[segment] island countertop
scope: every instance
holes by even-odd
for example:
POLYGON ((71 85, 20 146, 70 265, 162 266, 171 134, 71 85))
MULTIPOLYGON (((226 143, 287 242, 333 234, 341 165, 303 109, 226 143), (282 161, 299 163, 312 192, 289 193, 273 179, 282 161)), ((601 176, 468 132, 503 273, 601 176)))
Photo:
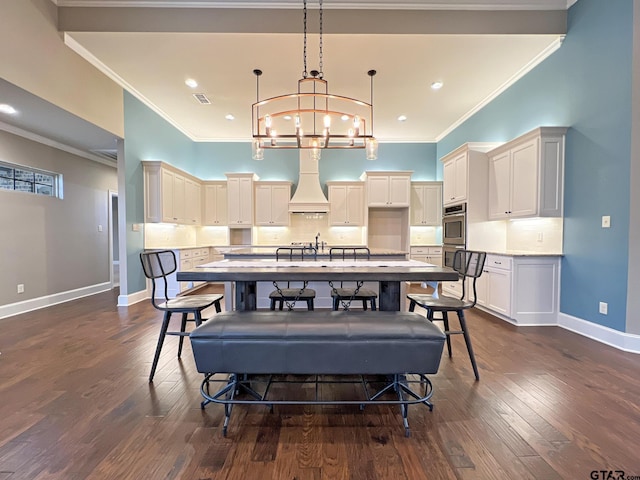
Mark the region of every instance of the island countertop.
MULTIPOLYGON (((232 260, 266 259, 271 258, 275 258, 277 246, 268 246, 260 247, 252 246, 252 247, 233 249, 223 253, 225 259, 232 260)), ((370 248, 371 259, 403 260, 407 258, 408 252, 396 250, 379 248, 370 248)), ((330 247, 325 246, 325 250, 319 250, 317 253, 317 259, 328 259, 330 247)), ((305 258, 311 253, 305 252, 305 258)))

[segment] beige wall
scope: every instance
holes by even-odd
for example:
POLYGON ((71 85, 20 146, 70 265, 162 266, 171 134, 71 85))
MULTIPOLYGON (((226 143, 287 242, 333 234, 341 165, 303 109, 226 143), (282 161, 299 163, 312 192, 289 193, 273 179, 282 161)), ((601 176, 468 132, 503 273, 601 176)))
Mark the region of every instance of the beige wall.
POLYGON ((0 160, 63 174, 64 198, 60 199, 19 192, 0 190, 0 284, 0 306, 98 284, 110 281, 108 246, 109 238, 108 220, 109 190, 117 190, 117 176, 116 169, 0 130, 0 160), (25 285, 25 294, 17 294, 17 287, 20 283, 25 285), (98 232, 98 225, 103 225, 103 232, 98 232))
POLYGON ((61 35, 57 29, 57 12, 56 7, 51 0, 0 0, 0 16, 2 23, 0 30, 0 77, 72 113, 77 116, 118 136, 124 137, 123 91, 120 87, 65 45, 61 35))

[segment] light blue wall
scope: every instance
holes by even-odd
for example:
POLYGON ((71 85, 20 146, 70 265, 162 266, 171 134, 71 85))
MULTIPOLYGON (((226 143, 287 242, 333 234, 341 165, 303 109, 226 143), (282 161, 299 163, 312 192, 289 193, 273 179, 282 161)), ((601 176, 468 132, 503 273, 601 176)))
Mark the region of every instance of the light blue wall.
POLYGON ((470 141, 507 141, 538 126, 570 126, 566 139, 564 249, 561 276, 561 312, 624 332, 627 292, 629 213, 629 185, 631 134, 631 105, 633 10, 633 0, 579 0, 569 11, 567 36, 560 49, 436 145, 438 159, 461 144, 470 141), (601 215, 612 215, 611 229, 600 229, 601 215), (598 301, 608 302, 608 317, 598 314, 598 301))
MULTIPOLYGON (((138 256, 144 246, 142 234, 132 231, 131 224, 144 222, 143 176, 141 160, 161 160, 204 180, 226 179, 225 172, 254 172, 263 180, 288 180, 297 185, 299 169, 299 156, 297 150, 266 150, 264 161, 251 160, 251 143, 231 142, 199 143, 193 142, 133 96, 125 92, 124 106, 125 118, 125 146, 127 245, 127 283, 128 295, 146 288, 138 256)), ((379 147, 378 161, 366 161, 364 150, 342 151, 337 150, 323 151, 320 164, 320 180, 323 185, 330 180, 357 180, 365 170, 412 170, 412 180, 436 180, 436 143, 388 144, 381 143, 379 147)))

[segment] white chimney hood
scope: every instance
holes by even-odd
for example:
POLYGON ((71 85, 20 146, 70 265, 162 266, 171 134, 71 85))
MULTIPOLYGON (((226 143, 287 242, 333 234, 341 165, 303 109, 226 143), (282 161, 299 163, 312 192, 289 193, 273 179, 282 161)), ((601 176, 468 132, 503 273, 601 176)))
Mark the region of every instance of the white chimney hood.
POLYGON ((319 179, 319 161, 311 157, 311 150, 303 149, 299 149, 300 166, 299 181, 295 192, 289 203, 289 212, 298 213, 325 213, 330 211, 329 203, 323 192, 319 179))

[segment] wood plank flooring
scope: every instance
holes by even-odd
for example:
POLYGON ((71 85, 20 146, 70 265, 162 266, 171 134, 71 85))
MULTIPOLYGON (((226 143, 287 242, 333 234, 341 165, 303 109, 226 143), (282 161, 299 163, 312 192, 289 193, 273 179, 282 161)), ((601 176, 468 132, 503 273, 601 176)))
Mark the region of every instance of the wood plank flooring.
MULTIPOLYGON (((431 378, 435 388, 433 413, 421 406, 409 407, 412 437, 405 438, 397 406, 371 406, 363 411, 351 406, 279 406, 272 414, 262 406, 235 406, 227 439, 222 436, 223 407, 215 404, 200 410, 200 375, 196 372, 188 340, 181 360, 176 359, 177 337, 168 338, 152 385, 147 380, 162 315, 146 301, 127 308, 116 308, 117 292, 108 292, 0 321, 0 480, 88 479, 432 479, 590 479, 592 470, 623 470, 627 476, 640 475, 640 355, 625 353, 556 327, 515 327, 482 312, 472 312, 467 316, 482 379, 475 381, 461 335, 453 338, 453 358, 444 354, 439 373, 431 378)), ((287 387, 300 389, 290 393, 304 397, 306 387, 287 387)))

